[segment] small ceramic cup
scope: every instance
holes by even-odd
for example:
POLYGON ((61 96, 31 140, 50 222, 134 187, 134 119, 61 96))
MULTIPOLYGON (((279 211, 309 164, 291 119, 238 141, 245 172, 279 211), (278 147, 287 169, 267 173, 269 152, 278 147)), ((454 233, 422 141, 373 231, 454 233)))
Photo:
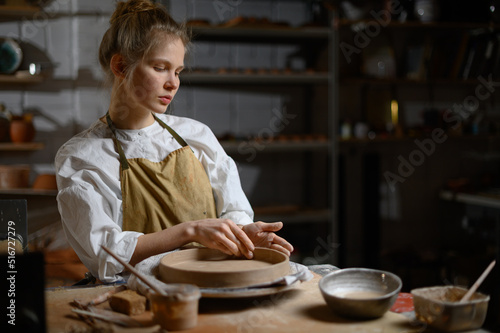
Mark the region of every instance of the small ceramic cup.
POLYGON ((151 304, 151 308, 155 321, 164 329, 168 331, 176 331, 189 329, 195 327, 197 324, 198 308, 199 300, 201 296, 200 290, 197 286, 189 284, 170 284, 163 289, 167 295, 160 295, 152 291, 148 294, 151 304))
POLYGON ((33 141, 35 134, 35 129, 33 123, 31 119, 24 119, 15 119, 11 120, 10 125, 10 138, 13 143, 24 143, 33 141))

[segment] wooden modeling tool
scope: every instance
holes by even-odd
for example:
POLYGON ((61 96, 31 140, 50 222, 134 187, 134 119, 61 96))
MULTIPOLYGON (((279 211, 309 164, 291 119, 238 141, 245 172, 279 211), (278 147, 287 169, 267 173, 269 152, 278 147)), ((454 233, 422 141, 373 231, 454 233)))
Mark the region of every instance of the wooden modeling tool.
POLYGON ((493 268, 497 261, 493 260, 490 264, 476 281, 473 285, 463 297, 459 302, 460 303, 466 303, 475 292, 493 268))
POLYGON ((133 274, 135 275, 158 294, 160 295, 167 296, 167 294, 156 286, 145 276, 144 275, 129 264, 125 262, 115 254, 109 249, 103 245, 101 245, 102 249, 105 251, 114 258, 128 270, 133 274))

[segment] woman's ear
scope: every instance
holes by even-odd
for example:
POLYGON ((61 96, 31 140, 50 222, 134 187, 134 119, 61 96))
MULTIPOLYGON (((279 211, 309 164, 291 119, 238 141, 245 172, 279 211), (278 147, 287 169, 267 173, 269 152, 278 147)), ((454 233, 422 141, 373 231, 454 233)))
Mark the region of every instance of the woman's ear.
POLYGON ((111 59, 110 64, 110 68, 113 73, 116 77, 123 78, 125 77, 125 66, 124 61, 122 56, 118 54, 114 54, 111 59))

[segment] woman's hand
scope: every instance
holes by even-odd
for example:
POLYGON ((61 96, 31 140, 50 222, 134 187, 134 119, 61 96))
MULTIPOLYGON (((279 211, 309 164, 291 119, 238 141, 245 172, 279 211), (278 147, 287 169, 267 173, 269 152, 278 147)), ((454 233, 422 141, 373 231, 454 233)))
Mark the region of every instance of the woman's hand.
POLYGON ((274 249, 284 253, 289 256, 293 250, 293 246, 284 239, 276 235, 275 232, 279 231, 283 226, 282 222, 267 223, 261 222, 255 222, 242 226, 242 229, 253 243, 257 247, 262 247, 274 249))
POLYGON ((207 219, 198 221, 186 222, 191 224, 190 231, 191 239, 207 247, 219 250, 229 255, 242 256, 242 255, 249 259, 253 258, 254 245, 245 232, 231 220, 227 219, 207 219))
POLYGON ((157 254, 173 250, 191 242, 197 242, 209 248, 217 249, 229 255, 244 256, 249 259, 253 258, 253 252, 256 246, 275 249, 289 255, 293 251, 293 247, 285 240, 274 233, 282 228, 282 222, 269 223, 259 222, 251 223, 242 227, 241 228, 232 221, 228 219, 207 219, 203 220, 184 222, 158 232, 141 235, 138 239, 135 250, 129 263, 134 265, 146 258, 157 254))

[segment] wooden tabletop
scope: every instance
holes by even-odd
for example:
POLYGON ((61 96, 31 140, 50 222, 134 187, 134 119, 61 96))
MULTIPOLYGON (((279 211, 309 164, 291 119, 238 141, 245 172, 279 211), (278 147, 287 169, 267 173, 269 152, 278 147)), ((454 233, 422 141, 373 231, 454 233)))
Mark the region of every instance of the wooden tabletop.
MULTIPOLYGON (((321 295, 318 285, 321 276, 314 273, 314 278, 307 282, 303 282, 291 290, 270 296, 256 298, 230 299, 210 299, 204 298, 200 300, 198 322, 197 327, 183 332, 190 333, 198 332, 213 333, 236 332, 240 333, 263 332, 337 332, 357 332, 382 332, 386 333, 417 332, 422 332, 424 328, 411 323, 407 317, 389 311, 381 318, 375 320, 357 321, 344 319, 333 314, 327 306, 321 295)), ((77 331, 81 331, 88 326, 73 313, 70 303, 75 299, 89 301, 101 294, 114 288, 114 286, 97 286, 85 288, 61 288, 46 291, 47 317, 47 332, 54 333, 77 331)), ((155 325, 151 313, 147 312, 134 318, 143 323, 147 327, 133 330, 135 332, 152 332, 151 326, 155 325)), ((98 307, 109 309, 109 305, 106 301, 98 307)), ((130 329, 123 329, 117 332, 132 332, 130 329)))

